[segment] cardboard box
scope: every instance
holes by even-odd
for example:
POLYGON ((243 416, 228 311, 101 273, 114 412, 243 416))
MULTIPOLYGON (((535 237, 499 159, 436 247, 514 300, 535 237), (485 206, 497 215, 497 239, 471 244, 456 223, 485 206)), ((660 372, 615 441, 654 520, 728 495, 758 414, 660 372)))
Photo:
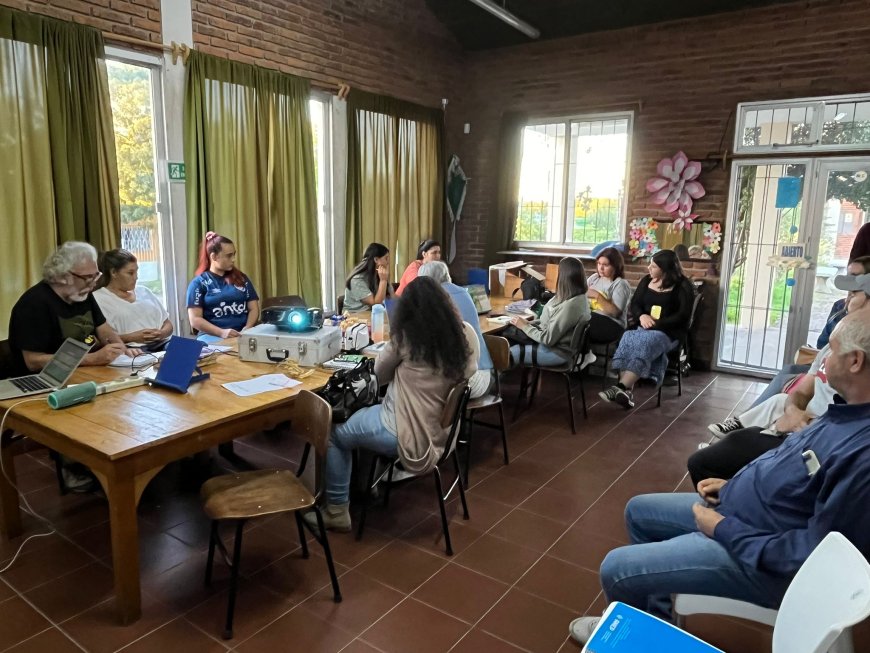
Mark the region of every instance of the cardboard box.
POLYGON ((546 271, 544 284, 546 289, 555 292, 558 275, 558 264, 548 263, 546 267, 546 271))
MULTIPOLYGON (((514 292, 518 290, 523 280, 528 277, 535 278, 543 282, 546 278, 544 274, 536 270, 529 264, 523 261, 512 261, 489 266, 489 285, 492 296, 503 296, 510 299, 514 292)), ((521 299, 518 292, 516 298, 521 299)))

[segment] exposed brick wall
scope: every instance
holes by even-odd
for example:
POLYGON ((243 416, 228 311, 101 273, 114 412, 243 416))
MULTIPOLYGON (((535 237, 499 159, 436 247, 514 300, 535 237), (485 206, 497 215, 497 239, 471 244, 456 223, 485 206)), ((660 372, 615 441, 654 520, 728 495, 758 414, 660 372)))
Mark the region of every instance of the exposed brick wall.
POLYGON ((88 25, 107 33, 113 33, 141 39, 161 44, 160 0, 0 0, 0 4, 22 10, 88 25))
POLYGON ((311 79, 316 84, 332 88, 341 81, 359 89, 390 95, 429 106, 440 106, 440 99, 460 90, 456 88, 462 57, 459 45, 421 0, 287 0, 282 2, 250 0, 192 0, 195 47, 208 53, 274 68, 311 79))
MULTIPOLYGON (((487 222, 499 219, 495 214, 499 122, 504 111, 524 111, 533 116, 556 116, 636 107, 628 193, 629 216, 658 215, 657 207, 648 202, 644 185, 659 159, 682 149, 692 158, 702 158, 718 149, 724 133, 725 148, 730 149, 734 131, 728 120, 738 102, 870 91, 870 4, 864 0, 813 0, 651 26, 588 35, 483 52, 468 53, 461 95, 448 111, 448 149, 459 154, 470 181, 458 237, 462 245, 455 275, 462 280, 466 267, 482 265, 487 222), (471 134, 462 135, 462 123, 471 123, 471 134)), ((708 195, 696 203, 697 212, 704 217, 725 219, 729 172, 719 169, 701 175, 708 195)))

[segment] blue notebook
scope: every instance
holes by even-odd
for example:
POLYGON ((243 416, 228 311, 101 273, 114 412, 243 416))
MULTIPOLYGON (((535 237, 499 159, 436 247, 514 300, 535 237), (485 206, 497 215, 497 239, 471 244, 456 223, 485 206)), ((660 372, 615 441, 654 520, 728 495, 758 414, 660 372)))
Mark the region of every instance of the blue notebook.
POLYGON ((209 374, 200 373, 196 365, 205 343, 198 340, 172 336, 166 347, 165 353, 155 378, 150 381, 153 385, 165 387, 185 394, 191 383, 201 381, 209 378, 209 374))
POLYGON ((614 602, 609 605, 591 638, 583 649, 583 653, 725 653, 710 645, 670 623, 620 602, 614 602))

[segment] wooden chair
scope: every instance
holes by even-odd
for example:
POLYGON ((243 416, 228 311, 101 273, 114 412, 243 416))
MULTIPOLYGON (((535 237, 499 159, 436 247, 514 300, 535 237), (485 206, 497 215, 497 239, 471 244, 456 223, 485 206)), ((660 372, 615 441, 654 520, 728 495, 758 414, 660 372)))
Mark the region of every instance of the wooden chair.
POLYGON ((310 391, 302 390, 287 410, 293 431, 307 441, 297 474, 284 470, 261 470, 217 476, 203 484, 201 491, 205 512, 212 521, 205 578, 206 585, 210 585, 216 546, 232 571, 223 639, 231 639, 233 635, 233 621, 239 574, 243 530, 248 519, 285 512, 294 512, 304 559, 309 555, 305 531, 306 527, 323 548, 326 559, 336 604, 342 599, 322 516, 316 503, 324 489, 324 465, 331 426, 331 408, 328 403, 310 391), (227 548, 219 534, 219 524, 223 521, 235 521, 235 540, 231 560, 227 548), (304 470, 312 446, 315 452, 314 494, 299 479, 304 470), (300 511, 312 509, 317 519, 319 533, 315 531, 303 520, 300 511))
POLYGON ((668 373, 675 374, 677 379, 678 396, 682 396, 682 378, 685 373, 684 369, 688 364, 690 357, 690 347, 689 343, 698 307, 703 297, 699 292, 694 295, 693 304, 686 333, 679 341, 678 346, 668 354, 668 365, 664 376, 658 386, 657 395, 657 407, 661 406, 662 390, 664 383, 664 378, 668 373))
MULTIPOLYGON (((460 466, 454 445, 468 401, 469 390, 467 382, 463 381, 452 388, 445 403, 441 418, 441 426, 449 430, 443 454, 431 472, 434 479, 439 505, 447 555, 453 556, 445 503, 455 488, 458 488, 464 519, 470 519, 462 482, 460 466), (456 478, 445 493, 442 478, 442 467, 448 460, 452 460, 456 478)), ((384 493, 383 507, 388 507, 393 471, 399 456, 374 455, 372 461, 356 537, 361 539, 365 524, 368 505, 371 499, 373 488, 387 476, 387 484, 384 493), (377 476, 379 465, 383 471, 377 476)), ((422 474, 413 478, 422 478, 426 474, 422 474)))
POLYGON ((298 295, 288 295, 284 296, 269 297, 262 300, 261 304, 261 308, 265 309, 274 306, 296 306, 305 307, 307 306, 303 298, 298 295))
POLYGON ((344 302, 344 294, 337 296, 336 301, 336 313, 340 315, 343 314, 344 302))
POLYGON ((469 399, 466 409, 466 422, 467 428, 463 439, 459 443, 465 445, 466 451, 464 478, 465 487, 468 487, 473 429, 475 424, 495 429, 500 429, 502 440, 504 464, 509 464, 509 457, 507 439, 507 429, 504 414, 503 399, 501 395, 500 373, 510 368, 510 344, 506 338, 495 335, 484 334, 483 338, 493 362, 493 369, 495 373, 495 391, 475 399, 469 399), (499 425, 475 421, 475 412, 497 406, 499 415, 499 425))
MULTIPOLYGON (((574 330, 570 346, 570 357, 564 364, 556 366, 537 366, 523 364, 521 385, 514 414, 515 419, 521 407, 522 400, 531 386, 531 393, 528 404, 531 409, 538 388, 541 371, 559 373, 565 378, 572 432, 576 434, 576 428, 573 393, 571 379, 571 375, 576 372, 580 372, 581 353, 587 350, 587 338, 589 326, 588 321, 577 325, 574 330), (530 372, 533 376, 531 383, 527 382, 530 372)), ((578 377, 584 417, 588 417, 582 372, 576 375, 578 377)))

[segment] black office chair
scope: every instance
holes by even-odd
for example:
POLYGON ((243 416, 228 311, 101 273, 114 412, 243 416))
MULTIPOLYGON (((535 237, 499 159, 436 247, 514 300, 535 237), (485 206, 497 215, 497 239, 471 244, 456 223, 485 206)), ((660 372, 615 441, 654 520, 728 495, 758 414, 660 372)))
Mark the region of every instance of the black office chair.
POLYGON ((687 329, 684 336, 680 338, 678 346, 668 353, 668 365, 664 376, 658 386, 657 397, 657 408, 661 405, 662 390, 664 383, 664 377, 669 374, 677 376, 678 397, 682 395, 682 377, 687 374, 690 357, 690 344, 692 331, 698 307, 703 299, 703 295, 696 290, 692 308, 687 329))

